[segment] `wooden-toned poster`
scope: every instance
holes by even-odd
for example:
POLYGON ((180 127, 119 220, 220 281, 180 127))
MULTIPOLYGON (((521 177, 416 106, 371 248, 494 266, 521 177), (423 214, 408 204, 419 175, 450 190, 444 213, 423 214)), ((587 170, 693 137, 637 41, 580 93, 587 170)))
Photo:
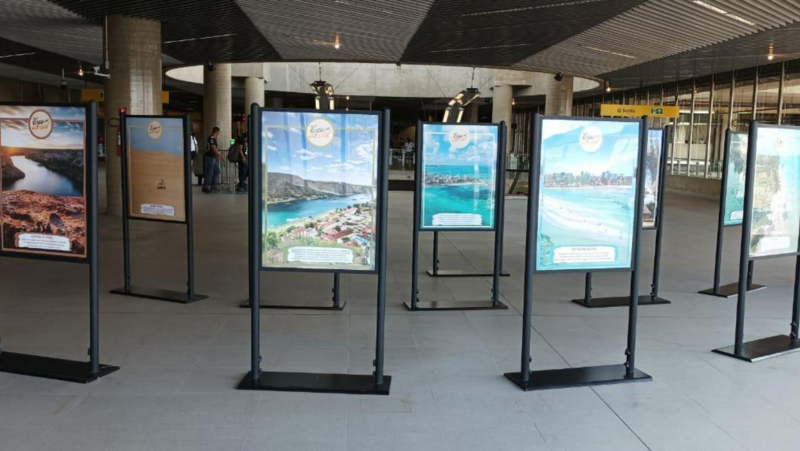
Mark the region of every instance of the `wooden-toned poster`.
POLYGON ((185 207, 185 158, 183 118, 149 117, 127 116, 126 121, 127 158, 129 209, 129 217, 139 219, 153 219, 178 222, 184 222, 186 218, 185 207))
POLYGON ((86 122, 86 109, 82 107, 0 105, 0 179, 2 186, 0 209, 2 252, 8 254, 33 254, 80 259, 87 258, 86 146, 85 142, 86 122))

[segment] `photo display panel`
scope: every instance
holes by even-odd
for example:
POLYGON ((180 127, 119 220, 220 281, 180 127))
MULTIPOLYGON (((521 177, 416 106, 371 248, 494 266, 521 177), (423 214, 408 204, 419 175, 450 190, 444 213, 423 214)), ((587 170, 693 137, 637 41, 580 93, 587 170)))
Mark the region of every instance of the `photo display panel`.
POLYGON ((800 128, 790 127, 772 127, 759 124, 757 130, 756 156, 750 243, 750 257, 760 257, 793 254, 799 252, 798 241, 800 234, 800 128))
POLYGON ((659 211, 659 195, 661 176, 661 167, 664 133, 664 129, 650 129, 648 135, 648 146, 645 163, 645 184, 643 218, 643 227, 649 229, 655 228, 659 211))
POLYGON ((86 107, 0 105, 0 180, 3 186, 0 195, 1 250, 7 254, 29 254, 80 259, 87 258, 87 240, 86 107))
POLYGON ((724 226, 734 226, 742 224, 744 213, 745 183, 748 145, 748 133, 731 133, 727 157, 726 177, 724 181, 725 209, 723 221, 724 226))
POLYGON ((379 116, 375 114, 274 111, 262 111, 262 267, 273 268, 343 271, 375 271, 379 161, 379 116))
POLYGON ((495 226, 495 213, 497 193, 497 176, 499 129, 498 125, 465 125, 424 123, 423 127, 421 153, 421 230, 493 230, 495 226))
POLYGON ((604 120, 573 120, 542 118, 541 126, 539 192, 537 214, 537 247, 536 270, 540 271, 625 269, 632 267, 632 251, 636 211, 636 192, 641 122, 604 120))
POLYGON ((140 219, 154 219, 178 222, 184 222, 186 218, 185 195, 185 173, 184 122, 183 118, 141 117, 129 116, 125 118, 126 124, 129 217, 140 219))

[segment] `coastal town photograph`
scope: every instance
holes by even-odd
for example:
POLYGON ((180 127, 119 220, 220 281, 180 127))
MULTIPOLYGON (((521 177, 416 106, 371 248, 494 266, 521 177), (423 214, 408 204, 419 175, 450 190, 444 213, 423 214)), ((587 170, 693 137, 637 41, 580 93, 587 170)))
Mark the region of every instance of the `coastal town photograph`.
POLYGON ((374 115, 279 112, 269 111, 263 113, 262 152, 264 156, 262 265, 266 267, 335 270, 372 271, 375 267, 378 125, 378 118, 374 115))
POLYGON ((56 107, 37 108, 20 106, 0 106, 0 156, 2 188, 0 207, 0 218, 2 230, 2 251, 35 253, 74 257, 86 257, 85 136, 85 112, 84 108, 56 107))
POLYGON ((422 151, 422 168, 421 199, 422 229, 481 229, 490 230, 494 228, 495 214, 498 150, 498 127, 493 125, 424 124, 422 151))
POLYGON ((575 268, 621 268, 630 266, 635 214, 636 173, 639 150, 639 124, 548 119, 543 121, 542 132, 540 189, 538 207, 537 270, 551 270, 575 268))

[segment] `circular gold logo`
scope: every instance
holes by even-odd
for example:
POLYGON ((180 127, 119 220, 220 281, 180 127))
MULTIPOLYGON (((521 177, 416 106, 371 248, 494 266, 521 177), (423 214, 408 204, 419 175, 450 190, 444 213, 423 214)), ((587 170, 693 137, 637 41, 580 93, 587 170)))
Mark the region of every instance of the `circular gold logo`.
POLYGON ((31 134, 38 139, 45 139, 49 137, 53 130, 53 121, 51 115, 46 111, 42 109, 33 111, 29 118, 29 129, 31 134))
POLYGON ((155 140, 159 139, 162 135, 163 131, 163 127, 159 121, 153 120, 148 124, 147 131, 149 137, 155 140))

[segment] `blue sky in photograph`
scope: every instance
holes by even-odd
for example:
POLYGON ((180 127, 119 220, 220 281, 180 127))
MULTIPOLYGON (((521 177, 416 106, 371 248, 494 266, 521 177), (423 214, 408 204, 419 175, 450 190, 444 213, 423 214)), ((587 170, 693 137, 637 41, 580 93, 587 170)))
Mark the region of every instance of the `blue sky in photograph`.
POLYGON ((168 153, 178 156, 184 156, 183 129, 183 123, 181 118, 145 118, 127 117, 126 120, 130 143, 133 151, 156 151, 168 153), (147 132, 149 123, 156 120, 162 124, 162 136, 158 139, 151 139, 147 132))
POLYGON ((639 133, 640 124, 636 122, 625 122, 578 120, 544 119, 542 126, 542 165, 543 175, 562 172, 579 174, 583 171, 598 175, 606 171, 627 176, 635 176, 635 162, 638 157, 639 133), (579 140, 581 134, 589 126, 601 132, 602 143, 596 151, 588 152, 581 147, 579 140))
POLYGON ((498 130, 497 126, 476 126, 445 124, 423 124, 423 153, 425 165, 472 165, 476 164, 494 166, 496 162, 497 152, 498 130), (465 131, 469 133, 470 139, 469 144, 461 148, 457 148, 451 144, 449 138, 453 132, 465 131))
POLYGON ((363 114, 317 113, 265 111, 262 115, 262 154, 266 163, 268 172, 290 174, 295 175, 307 180, 341 182, 358 185, 372 185, 377 167, 378 137, 378 116, 363 114), (333 125, 334 135, 331 143, 323 147, 317 147, 308 142, 305 131, 307 125, 317 119, 326 119, 333 125))

